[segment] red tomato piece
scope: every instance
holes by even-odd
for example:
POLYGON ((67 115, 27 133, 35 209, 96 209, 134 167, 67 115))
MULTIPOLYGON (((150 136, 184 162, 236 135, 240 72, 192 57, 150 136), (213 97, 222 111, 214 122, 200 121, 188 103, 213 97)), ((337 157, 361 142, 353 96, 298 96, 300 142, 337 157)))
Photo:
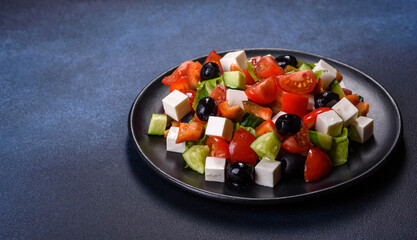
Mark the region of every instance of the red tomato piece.
POLYGON ((219 111, 222 116, 231 120, 234 122, 240 122, 243 118, 245 114, 245 112, 239 105, 229 106, 228 102, 226 101, 225 101, 218 105, 219 111))
POLYGON ((255 83, 254 79, 252 77, 249 73, 247 69, 244 69, 243 72, 245 75, 246 83, 244 84, 249 85, 251 85, 255 83))
POLYGON ((253 102, 249 101, 244 101, 243 103, 244 111, 245 111, 254 115, 265 120, 271 119, 273 113, 271 109, 267 107, 263 107, 253 102))
POLYGON ((287 113, 294 114, 298 115, 301 118, 303 118, 307 111, 308 102, 308 98, 304 96, 296 94, 285 92, 284 92, 282 96, 282 102, 281 111, 283 111, 287 113))
POLYGON ((165 77, 162 81, 162 83, 168 86, 170 86, 175 82, 181 78, 186 76, 187 72, 187 67, 189 63, 192 63, 192 61, 186 61, 180 65, 171 75, 165 77))
POLYGON ((310 182, 319 180, 329 175, 332 169, 332 165, 330 157, 325 153, 325 151, 317 147, 312 147, 309 151, 306 159, 304 173, 304 177, 306 182, 310 182))
POLYGON ((288 74, 277 76, 277 84, 283 91, 302 95, 309 93, 313 91, 317 83, 317 81, 312 70, 307 70, 305 71, 300 71, 288 74))
POLYGON ((358 107, 358 116, 366 116, 369 111, 369 104, 365 102, 359 102, 356 106, 357 109, 358 107))
POLYGON ((267 78, 267 77, 279 75, 284 74, 284 70, 279 66, 275 59, 269 56, 265 56, 267 57, 263 57, 256 63, 255 68, 255 74, 263 78, 267 78))
POLYGON ((181 91, 181 92, 187 95, 189 99, 189 102, 191 107, 191 111, 195 111, 194 110, 192 107, 195 97, 196 93, 196 91, 192 90, 185 90, 181 91))
POLYGON ((204 133, 205 129, 203 124, 199 122, 192 122, 190 123, 180 123, 178 136, 177 137, 176 143, 178 143, 188 141, 199 141, 204 135, 204 133))
POLYGON ((175 90, 179 90, 177 91, 183 92, 187 91, 192 90, 188 82, 188 81, 187 77, 181 77, 181 78, 174 82, 170 85, 170 92, 174 91, 175 90))
POLYGON ((192 90, 196 90, 197 88, 198 83, 201 81, 200 72, 201 72, 202 64, 196 61, 196 62, 189 63, 187 66, 187 75, 188 83, 190 87, 192 90))
POLYGON ((221 69, 221 73, 223 73, 223 71, 220 61, 221 57, 222 58, 219 54, 218 55, 216 51, 212 50, 209 54, 205 60, 204 64, 208 62, 213 62, 219 65, 220 69, 221 69))
POLYGON ((270 132, 274 132, 279 138, 282 142, 284 139, 284 137, 277 133, 275 123, 270 119, 263 122, 257 127, 255 129, 255 133, 258 137, 266 133, 270 132))
POLYGON ((239 71, 243 73, 243 70, 236 64, 231 64, 230 67, 230 71, 239 71))
POLYGON ((345 95, 351 95, 352 93, 352 91, 346 88, 342 88, 343 91, 345 95))
POLYGON ((296 133, 296 134, 289 137, 284 140, 281 147, 287 151, 293 153, 302 153, 310 149, 311 145, 309 138, 309 130, 305 124, 303 124, 303 125, 299 132, 296 133))
POLYGON ((320 107, 307 114, 303 117, 303 123, 310 129, 315 126, 316 121, 317 117, 319 114, 333 109, 329 108, 330 107, 320 107))
POLYGON ((243 128, 239 128, 234 134, 233 138, 229 145, 229 149, 230 157, 231 162, 242 161, 254 165, 256 164, 258 158, 255 152, 250 147, 251 143, 256 140, 255 136, 254 136, 249 132, 243 128))
POLYGON ((356 94, 353 94, 344 96, 346 98, 354 105, 357 105, 359 101, 358 95, 356 94))
POLYGON ((210 156, 215 157, 222 158, 226 158, 226 159, 230 158, 229 149, 229 145, 225 139, 224 138, 211 136, 212 137, 208 137, 205 144, 209 146, 210 148, 210 156))
POLYGON ((273 77, 270 77, 266 79, 256 83, 248 87, 245 91, 246 94, 250 100, 256 103, 261 104, 266 104, 271 103, 275 99, 278 92, 277 89, 275 81, 273 77))
POLYGON ((217 85, 209 95, 211 97, 216 101, 217 105, 219 105, 225 101, 226 101, 226 88, 222 85, 217 85))

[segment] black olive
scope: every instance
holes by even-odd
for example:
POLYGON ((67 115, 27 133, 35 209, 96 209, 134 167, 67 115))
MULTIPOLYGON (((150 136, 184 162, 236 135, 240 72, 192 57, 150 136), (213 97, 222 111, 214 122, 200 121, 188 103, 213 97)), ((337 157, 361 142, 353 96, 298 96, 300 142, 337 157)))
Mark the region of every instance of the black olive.
POLYGON ((213 62, 207 62, 207 63, 203 65, 201 70, 200 72, 200 76, 202 80, 202 81, 212 79, 217 78, 221 76, 221 70, 218 64, 217 64, 213 62))
POLYGON ((279 65, 283 68, 284 68, 288 65, 290 65, 296 68, 298 68, 298 64, 297 60, 294 56, 290 55, 282 55, 275 58, 275 59, 279 65))
POLYGON ((197 117, 202 121, 207 122, 210 115, 211 116, 216 116, 218 112, 218 109, 216 101, 212 98, 210 97, 205 97, 201 99, 200 100, 197 105, 196 110, 197 117))
POLYGON ((314 98, 315 104, 315 108, 326 107, 333 107, 340 99, 339 95, 337 93, 331 92, 324 92, 324 93, 316 95, 314 98))
POLYGON ((229 164, 226 169, 226 180, 227 186, 228 186, 234 189, 238 189, 243 190, 248 189, 253 186, 254 180, 254 167, 250 164, 243 162, 234 162, 230 164, 229 164))
POLYGON ((304 167, 306 158, 298 154, 294 153, 286 153, 280 160, 282 165, 281 168, 282 171, 284 176, 291 177, 302 177, 304 174, 304 167))
POLYGON ((277 132, 281 135, 284 136, 290 136, 295 134, 301 129, 302 125, 302 121, 300 117, 294 114, 284 114, 278 118, 275 124, 277 132))

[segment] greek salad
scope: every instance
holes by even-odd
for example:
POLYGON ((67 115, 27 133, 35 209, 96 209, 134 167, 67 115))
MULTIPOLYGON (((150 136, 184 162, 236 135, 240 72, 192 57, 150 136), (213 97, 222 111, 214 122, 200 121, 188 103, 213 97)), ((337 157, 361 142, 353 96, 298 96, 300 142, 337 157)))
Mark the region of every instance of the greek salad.
POLYGON ((167 151, 181 153, 187 167, 205 176, 205 181, 224 182, 230 187, 238 189, 249 189, 255 184, 272 188, 276 186, 280 179, 291 178, 300 178, 307 182, 313 182, 327 177, 334 167, 344 164, 348 161, 348 151, 349 141, 364 142, 373 136, 373 119, 366 117, 370 107, 363 97, 345 87, 342 74, 327 62, 323 60, 313 63, 302 62, 292 55, 247 57, 244 50, 229 52, 222 57, 213 49, 203 63, 196 61, 185 61, 170 75, 163 78, 162 83, 169 87, 170 93, 162 99, 164 113, 156 113, 152 114, 148 130, 149 135, 165 136, 167 151))

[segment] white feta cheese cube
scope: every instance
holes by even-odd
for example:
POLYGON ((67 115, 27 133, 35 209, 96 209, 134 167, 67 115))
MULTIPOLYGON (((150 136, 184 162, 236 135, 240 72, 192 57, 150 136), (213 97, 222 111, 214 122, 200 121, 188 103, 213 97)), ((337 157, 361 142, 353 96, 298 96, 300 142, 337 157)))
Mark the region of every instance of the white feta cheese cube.
POLYGON ((235 64, 242 69, 246 69, 246 61, 248 60, 246 55, 245 51, 241 50, 240 51, 230 52, 223 56, 220 60, 220 62, 222 66, 223 71, 228 72, 226 71, 230 71, 230 66, 233 64, 235 64))
POLYGON ((225 180, 225 174, 226 158, 208 157, 206 158, 205 167, 205 181, 224 182, 225 180))
POLYGON ((287 114, 286 112, 281 111, 277 113, 271 120, 275 123, 276 123, 277 119, 281 116, 287 114))
POLYGON ((226 94, 226 99, 228 102, 229 106, 239 105, 243 110, 243 101, 248 101, 248 98, 244 91, 241 90, 227 89, 226 94))
POLYGON ((357 118, 358 114, 358 110, 347 98, 343 98, 333 106, 332 109, 343 119, 345 128, 347 126, 348 126, 357 118))
POLYGON ((343 120, 334 110, 331 110, 324 112, 317 115, 317 117, 315 127, 316 130, 325 134, 332 136, 337 136, 341 134, 341 131, 343 127, 343 120))
POLYGON ((279 180, 281 177, 281 162, 273 160, 262 159, 255 167, 255 182, 256 184, 264 186, 273 188, 279 180))
POLYGON ((362 116, 360 116, 350 124, 349 135, 352 140, 357 142, 362 143, 366 142, 373 134, 373 124, 374 120, 370 118, 362 116))
POLYGON ((164 110, 166 114, 172 118, 177 121, 181 120, 183 117, 191 111, 191 107, 189 103, 189 99, 188 96, 181 92, 177 90, 175 90, 172 92, 162 100, 164 110))
POLYGON ((182 153, 186 150, 186 142, 176 143, 177 137, 178 137, 179 127, 171 127, 166 138, 166 143, 167 151, 173 152, 182 153))
POLYGON ((307 111, 311 111, 315 109, 315 106, 314 95, 310 94, 307 94, 306 96, 308 99, 307 111))
POLYGON ((234 125, 232 121, 226 118, 222 117, 210 116, 207 123, 206 132, 205 132, 207 136, 216 136, 225 138, 227 141, 231 141, 233 133, 234 127, 234 125))
POLYGON ((322 70, 324 70, 325 71, 321 74, 320 79, 322 79, 323 83, 323 88, 326 89, 328 88, 332 81, 336 78, 337 72, 337 70, 329 64, 323 60, 321 59, 315 66, 312 71, 314 72, 322 70))

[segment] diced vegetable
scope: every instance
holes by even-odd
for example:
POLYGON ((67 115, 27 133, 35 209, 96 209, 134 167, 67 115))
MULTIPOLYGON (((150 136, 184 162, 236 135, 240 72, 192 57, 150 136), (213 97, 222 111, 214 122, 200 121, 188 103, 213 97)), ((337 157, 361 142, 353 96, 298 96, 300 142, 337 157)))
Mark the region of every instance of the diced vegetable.
POLYGON ((348 154, 348 148, 349 144, 348 135, 348 130, 347 128, 343 128, 342 133, 341 135, 337 137, 333 137, 332 146, 329 152, 329 155, 332 161, 332 165, 335 166, 341 165, 347 162, 348 154))
POLYGON ((207 145, 194 145, 188 149, 182 154, 184 159, 187 164, 187 166, 191 168, 193 170, 201 174, 204 174, 205 170, 205 161, 207 156, 209 155, 210 149, 207 145))
POLYGON ((159 114, 153 113, 151 118, 148 130, 148 134, 151 135, 159 135, 164 136, 167 124, 167 115, 163 114, 159 114))
POLYGON ((266 157, 270 159, 270 160, 274 160, 277 156, 281 146, 281 142, 277 136, 274 132, 268 132, 257 138, 250 146, 250 147, 255 151, 259 158, 263 158, 266 157))

